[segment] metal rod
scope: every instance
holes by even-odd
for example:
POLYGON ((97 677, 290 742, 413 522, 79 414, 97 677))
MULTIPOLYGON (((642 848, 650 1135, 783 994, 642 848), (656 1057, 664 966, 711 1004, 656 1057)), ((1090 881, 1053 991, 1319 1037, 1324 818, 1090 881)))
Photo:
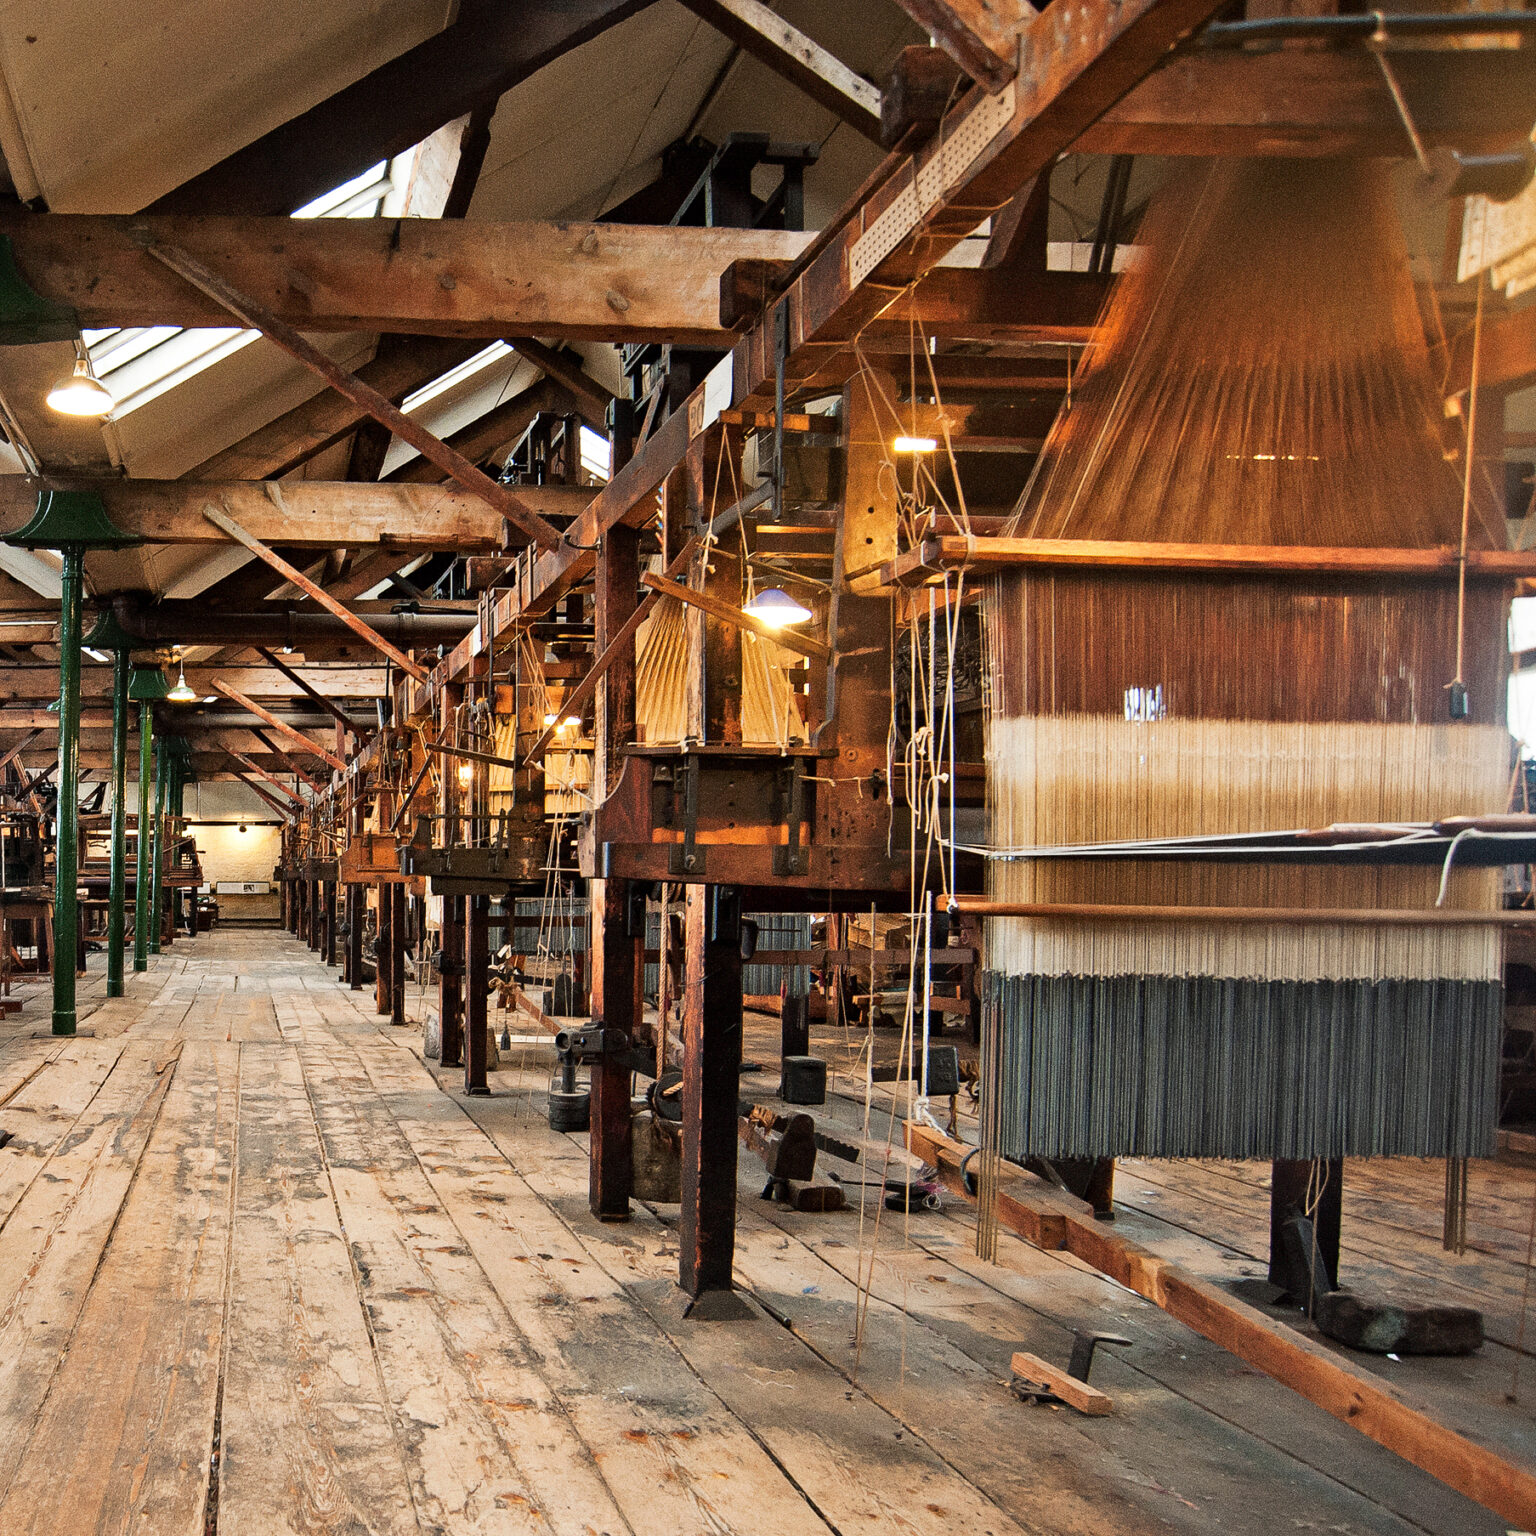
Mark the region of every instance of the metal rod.
POLYGON ((128 695, 130 672, 129 649, 121 645, 114 652, 113 728, 111 775, 112 810, 107 946, 107 997, 122 997, 124 993, 125 893, 126 879, 126 777, 130 707, 128 695))
POLYGON ((991 917, 1017 917, 1085 921, 1222 923, 1307 926, 1348 924, 1371 926, 1444 927, 1480 926, 1521 927, 1536 926, 1536 911, 1477 911, 1462 909, 1358 909, 1171 906, 1121 904, 1005 902, 967 896, 934 899, 952 913, 991 917))
POLYGON ((1235 46, 1258 41, 1279 41, 1300 38, 1339 40, 1366 39, 1383 36, 1468 35, 1511 32, 1528 33, 1536 29, 1536 11, 1465 11, 1449 13, 1411 13, 1389 14, 1373 11, 1356 14, 1312 16, 1284 16, 1208 24, 1199 35, 1199 42, 1208 46, 1235 46))
POLYGON ((56 877, 54 916, 52 1034, 70 1036, 76 1033, 76 979, 78 944, 78 766, 80 701, 81 603, 83 580, 83 548, 77 544, 62 549, 63 564, 61 578, 59 748, 60 779, 56 815, 56 877))

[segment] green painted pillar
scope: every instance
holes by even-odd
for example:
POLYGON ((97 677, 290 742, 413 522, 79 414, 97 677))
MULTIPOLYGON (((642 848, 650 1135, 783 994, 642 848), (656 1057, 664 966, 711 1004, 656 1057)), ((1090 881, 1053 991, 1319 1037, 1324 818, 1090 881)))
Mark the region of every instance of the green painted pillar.
POLYGON ((126 874, 126 774, 129 725, 129 656, 126 647, 114 652, 113 734, 112 741, 111 784, 112 809, 107 950, 107 997, 121 997, 124 993, 125 902, 126 874))
POLYGON ((130 721, 130 640, 109 612, 102 615, 82 644, 91 649, 112 651, 114 659, 113 724, 111 774, 111 841, 107 949, 107 997, 121 997, 124 993, 124 967, 126 868, 126 775, 130 721))
POLYGON ((151 899, 149 913, 149 953, 160 954, 164 896, 163 883, 164 861, 164 837, 168 782, 172 769, 169 760, 169 743, 162 739, 157 745, 155 756, 155 807, 153 825, 151 876, 151 899))
POLYGON ((168 690, 162 673, 155 667, 134 667, 130 678, 129 698, 139 704, 140 716, 136 858, 134 971, 146 971, 149 948, 150 917, 152 909, 153 843, 151 812, 151 782, 154 770, 152 705, 165 696, 168 690))
POLYGON ((55 856, 56 880, 54 907, 52 1034, 70 1036, 76 1033, 76 972, 78 945, 78 781, 81 643, 82 637, 81 607, 83 580, 83 548, 71 544, 62 550, 63 562, 61 581, 59 755, 55 856))
MULTIPOLYGON (((179 823, 184 814, 184 790, 187 773, 187 762, 184 739, 178 738, 177 743, 179 750, 173 765, 174 771, 169 800, 169 815, 179 823)), ((180 885, 173 889, 171 896, 171 931, 173 940, 181 923, 184 889, 180 885)))
POLYGON ((140 742, 136 846, 135 945, 134 971, 146 971, 149 944, 152 868, 152 835, 150 827, 151 785, 153 762, 152 711, 148 701, 140 704, 140 742))
POLYGON ((62 554, 61 598, 58 805, 53 973, 54 988, 52 1033, 73 1036, 76 1028, 76 966, 77 944, 79 690, 81 658, 81 607, 86 549, 121 547, 142 541, 112 524, 101 497, 94 492, 47 490, 40 492, 32 517, 24 527, 4 539, 7 544, 26 549, 54 549, 62 554))

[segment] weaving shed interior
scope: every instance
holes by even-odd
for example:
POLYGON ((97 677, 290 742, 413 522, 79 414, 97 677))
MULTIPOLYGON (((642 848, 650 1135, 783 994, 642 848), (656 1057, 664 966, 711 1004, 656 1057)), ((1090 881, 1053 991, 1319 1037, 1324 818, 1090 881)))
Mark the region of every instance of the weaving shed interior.
POLYGON ((1531 1294, 1536 1201, 1536 357, 1536 11, 1421 0, 1368 14, 1337 0, 423 0, 232 1, 194 23, 159 1, 57 0, 0 14, 0 1533, 416 1533, 1536 1531, 1531 1294))

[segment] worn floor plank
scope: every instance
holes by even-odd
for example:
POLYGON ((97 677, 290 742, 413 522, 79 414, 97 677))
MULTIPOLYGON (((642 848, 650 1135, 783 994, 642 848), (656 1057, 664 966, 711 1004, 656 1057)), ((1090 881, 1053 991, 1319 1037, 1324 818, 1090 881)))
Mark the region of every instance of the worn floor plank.
MULTIPOLYGON (((520 1049, 476 1101, 421 1060, 419 1031, 394 1029, 291 938, 229 931, 179 943, 106 1001, 96 955, 80 990, 99 1037, 66 1043, 28 1038, 47 1013, 46 987, 20 983, 25 1009, 0 1023, 0 1181, 0 1536, 461 1536, 808 1536, 1201 1533, 1311 1529, 1379 1536, 1484 1536, 1503 1527, 1082 1266, 1004 1238, 1005 1265, 982 1265, 969 1251, 968 1207, 887 1223, 871 1272, 854 1213, 810 1217, 761 1204, 744 1165, 737 1280, 759 1304, 753 1322, 685 1322, 678 1299, 674 1213, 641 1209, 628 1226, 603 1226, 587 1212, 585 1147, 543 1122, 548 1048, 520 1049), (1004 1379, 1013 1348, 1063 1358, 1073 1326, 1124 1330, 1137 1346, 1094 1369, 1120 1411, 1091 1422, 1015 1401, 1004 1379), (862 1347, 854 1323, 860 1278, 872 1276, 862 1347)), ((1476 1170, 1469 1260, 1438 1266, 1430 1169, 1363 1169, 1347 1194, 1353 1249, 1398 1275, 1445 1274, 1507 1300, 1523 1271, 1522 1237, 1536 1180, 1527 1170, 1476 1170)), ((1263 1172, 1241 1164, 1127 1169, 1126 1230, 1228 1279, 1251 1263, 1263 1172)), ((1438 1361, 1455 1413, 1475 1412, 1479 1382, 1438 1361)), ((1523 1453, 1530 1424, 1506 1407, 1490 1431, 1523 1453)), ((834 1099, 821 1115, 856 1129, 861 1108, 834 1099)))

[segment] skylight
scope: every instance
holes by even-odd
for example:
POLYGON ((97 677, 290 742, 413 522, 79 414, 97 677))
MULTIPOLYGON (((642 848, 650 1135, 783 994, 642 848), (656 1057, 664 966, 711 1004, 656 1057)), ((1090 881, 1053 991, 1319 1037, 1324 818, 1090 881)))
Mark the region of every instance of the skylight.
MULTIPOLYGON (((155 326, 83 331, 95 376, 110 390, 116 402, 111 419, 123 417, 255 341, 260 332, 233 327, 197 328, 155 326)), ((404 214, 419 146, 382 162, 297 210, 294 218, 345 218, 398 217, 404 214)))

